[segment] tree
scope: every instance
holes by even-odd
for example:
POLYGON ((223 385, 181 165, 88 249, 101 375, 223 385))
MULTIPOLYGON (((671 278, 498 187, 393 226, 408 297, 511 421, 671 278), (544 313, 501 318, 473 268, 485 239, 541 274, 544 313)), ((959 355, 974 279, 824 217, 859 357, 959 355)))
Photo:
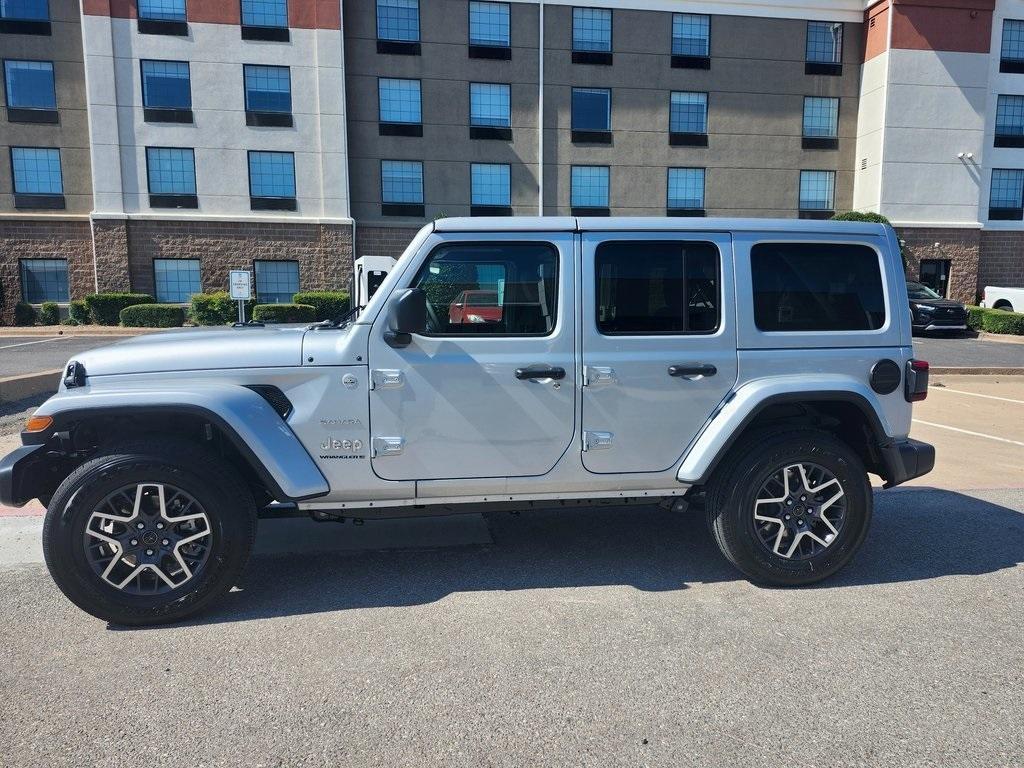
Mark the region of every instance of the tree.
MULTIPOLYGON (((873 212, 849 211, 836 214, 831 218, 834 220, 875 223, 887 225, 891 227, 892 225, 889 219, 881 214, 873 212)), ((903 247, 903 240, 897 236, 897 241, 904 267, 907 268, 907 256, 903 247)))

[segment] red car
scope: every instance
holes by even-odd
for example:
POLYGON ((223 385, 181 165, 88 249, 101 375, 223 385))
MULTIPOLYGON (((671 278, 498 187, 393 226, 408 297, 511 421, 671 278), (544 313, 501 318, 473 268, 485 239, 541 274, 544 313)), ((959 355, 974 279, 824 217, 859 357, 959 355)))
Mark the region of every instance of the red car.
POLYGON ((497 323, 502 321, 502 308, 498 300, 498 292, 488 290, 467 290, 459 294, 449 307, 449 324, 455 325, 473 323, 497 323))

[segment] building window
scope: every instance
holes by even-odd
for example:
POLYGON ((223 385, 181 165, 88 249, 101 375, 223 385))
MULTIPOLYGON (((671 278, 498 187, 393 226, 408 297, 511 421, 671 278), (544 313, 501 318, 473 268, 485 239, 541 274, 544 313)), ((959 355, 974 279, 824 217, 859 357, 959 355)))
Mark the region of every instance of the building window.
POLYGON ((420 217, 424 215, 423 174, 423 164, 418 161, 381 160, 382 211, 384 215, 396 215, 420 217))
POLYGON ((609 215, 609 180, 610 174, 608 166, 571 166, 571 204, 573 215, 609 215))
POLYGON ((808 149, 834 149, 838 147, 838 124, 839 98, 805 97, 803 115, 803 148, 808 149))
POLYGON ((294 154, 289 152, 250 151, 248 156, 249 160, 249 175, 251 206, 253 210, 296 210, 296 194, 294 154))
POLYGON ((672 16, 672 66, 678 68, 689 68, 706 69, 710 68, 710 16, 701 14, 677 13, 672 16))
POLYGON ((287 0, 242 0, 241 8, 242 22, 244 26, 281 28, 288 26, 288 11, 287 0))
POLYGON ((146 147, 146 157, 150 206, 158 208, 198 208, 196 185, 194 154, 193 149, 157 147, 146 147))
POLYGON ((470 83, 470 138, 510 140, 512 136, 511 127, 510 85, 491 83, 470 83))
POLYGON ((54 79, 54 70, 52 62, 36 61, 6 60, 4 64, 4 78, 8 120, 13 122, 56 123, 58 119, 54 79))
POLYGON ((800 171, 799 207, 802 218, 828 218, 834 210, 835 171, 800 171))
POLYGON ((572 106, 571 119, 572 141, 578 143, 611 143, 611 93, 610 89, 590 88, 572 88, 572 106))
POLYGON ((670 97, 670 144, 674 146, 708 146, 707 132, 708 116, 708 97, 707 93, 685 92, 671 92, 670 97))
POLYGON ((24 259, 20 263, 22 295, 23 301, 32 304, 39 304, 49 301, 63 303, 69 302, 68 268, 66 259, 24 259))
POLYGON ((1001 49, 1000 71, 1008 73, 1024 73, 1024 20, 1005 19, 1003 23, 1001 49))
POLYGON ((386 53, 419 55, 420 25, 418 0, 377 0, 376 8, 377 14, 377 53, 386 53))
POLYGON ((153 263, 156 300, 161 303, 176 303, 180 304, 189 302, 192 295, 201 292, 200 269, 200 259, 155 259, 153 263))
POLYGON ((379 102, 379 134, 386 135, 422 136, 421 93, 421 85, 420 80, 387 78, 380 78, 378 82, 379 102))
POLYGON ((469 36, 470 56, 476 58, 497 58, 506 59, 511 58, 510 43, 510 7, 508 3, 498 2, 475 2, 469 2, 469 36))
POLYGON ((586 8, 573 8, 572 37, 573 63, 594 64, 612 64, 612 13, 611 9, 586 8))
POLYGON ((185 0, 138 0, 138 13, 140 18, 169 21, 186 21, 186 7, 185 0))
POLYGON ((842 70, 843 24, 834 22, 812 22, 807 24, 806 55, 805 73, 810 74, 840 75, 842 70))
POLYGON ((178 122, 191 123, 193 119, 191 107, 190 71, 188 62, 141 60, 143 102, 145 118, 148 122, 178 122))
POLYGON ((511 166, 507 164, 492 164, 472 163, 471 168, 471 211, 473 215, 511 215, 511 166))
POLYGON ((295 294, 299 291, 299 265, 297 261, 258 260, 254 261, 257 303, 267 304, 292 303, 295 294))
POLYGON ((64 201, 62 175, 59 149, 12 147, 10 151, 15 202, 15 207, 21 209, 64 209, 64 201))
POLYGON ((1024 220, 1024 170, 1012 169, 993 169, 991 179, 989 220, 1024 220))
POLYGON ((1024 96, 1014 95, 999 95, 997 101, 997 107, 995 131, 995 147, 1024 147, 1024 96))
POLYGON ((699 168, 668 168, 667 212, 671 215, 703 215, 705 206, 704 202, 705 186, 705 169, 699 168))
POLYGON ((46 21, 50 18, 47 0, 0 0, 0 19, 6 20, 29 21, 46 21))
POLYGON ((283 66, 244 65, 244 81, 246 110, 251 112, 272 113, 291 113, 292 107, 290 68, 283 66))

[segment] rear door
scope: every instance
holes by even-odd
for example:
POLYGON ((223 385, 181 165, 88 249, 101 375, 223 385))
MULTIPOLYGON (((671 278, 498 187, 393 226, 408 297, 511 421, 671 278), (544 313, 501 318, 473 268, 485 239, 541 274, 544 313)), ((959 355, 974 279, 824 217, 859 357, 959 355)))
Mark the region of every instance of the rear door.
POLYGON ((731 235, 724 233, 623 233, 601 232, 582 235, 582 327, 584 466, 593 473, 655 472, 670 469, 733 387, 737 374, 731 235))

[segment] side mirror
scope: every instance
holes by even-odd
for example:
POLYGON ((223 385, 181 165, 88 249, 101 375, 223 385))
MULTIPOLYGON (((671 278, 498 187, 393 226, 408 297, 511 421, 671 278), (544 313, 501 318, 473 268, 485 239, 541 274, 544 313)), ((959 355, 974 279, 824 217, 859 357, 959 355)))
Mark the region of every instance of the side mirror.
POLYGON ((427 328, 427 305, 425 292, 419 288, 412 288, 404 291, 391 303, 389 315, 389 330, 385 332, 384 337, 386 342, 393 347, 405 347, 411 343, 411 335, 415 333, 424 333, 427 328))

